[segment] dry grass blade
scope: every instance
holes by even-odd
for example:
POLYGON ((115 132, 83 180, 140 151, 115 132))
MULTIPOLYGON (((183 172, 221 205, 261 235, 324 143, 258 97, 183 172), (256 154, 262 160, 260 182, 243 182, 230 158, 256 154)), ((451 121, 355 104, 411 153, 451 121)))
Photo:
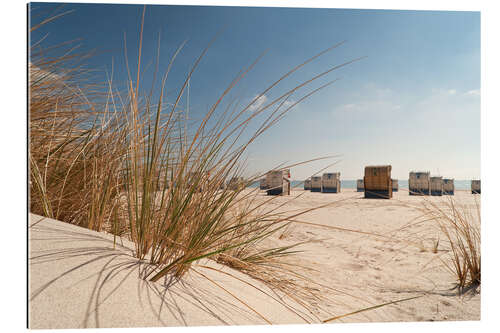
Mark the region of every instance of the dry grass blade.
POLYGON ((337 316, 324 320, 323 319, 323 323, 325 323, 340 319, 349 316, 363 312, 372 310, 386 306, 410 300, 419 298, 425 296, 423 295, 419 295, 421 296, 416 296, 398 300, 385 303, 362 309, 349 313, 337 316))

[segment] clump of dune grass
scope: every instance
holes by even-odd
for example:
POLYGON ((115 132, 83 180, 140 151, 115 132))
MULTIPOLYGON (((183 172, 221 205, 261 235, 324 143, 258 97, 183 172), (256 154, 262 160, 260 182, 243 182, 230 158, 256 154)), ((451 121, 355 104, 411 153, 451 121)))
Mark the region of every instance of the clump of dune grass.
MULTIPOLYGON (((243 216, 231 214, 236 207, 251 197, 244 191, 246 186, 222 187, 231 179, 242 179, 244 154, 253 141, 277 122, 298 103, 334 82, 332 81, 304 94, 295 103, 285 103, 292 94, 297 94, 305 87, 334 70, 352 62, 347 62, 329 69, 298 85, 294 88, 280 93, 268 103, 252 111, 252 107, 260 98, 274 89, 291 74, 319 56, 335 48, 337 44, 298 65, 266 88, 248 104, 243 106, 231 105, 224 110, 220 110, 223 101, 233 89, 257 63, 260 58, 239 72, 199 122, 188 131, 179 114, 185 112, 180 105, 193 74, 209 47, 203 50, 192 66, 176 96, 169 105, 165 103, 165 85, 170 69, 183 46, 181 45, 170 60, 167 71, 162 76, 158 100, 153 103, 149 94, 140 93, 139 85, 141 74, 141 46, 139 46, 138 63, 135 79, 130 74, 127 94, 119 99, 125 102, 120 112, 126 116, 128 132, 125 139, 128 147, 125 158, 125 191, 128 221, 132 239, 136 245, 136 254, 139 259, 147 259, 159 268, 149 274, 152 281, 157 281, 166 275, 181 276, 189 269, 192 263, 201 259, 214 257, 234 249, 242 248, 275 233, 285 225, 285 220, 268 214, 261 215, 253 213, 243 216), (260 115, 268 115, 253 133, 248 133, 247 128, 260 115), (250 134, 249 139, 239 140, 244 134, 250 134)), ((263 175, 258 175, 247 180, 249 185, 263 175)))
MULTIPOLYGON (((423 200, 421 206, 417 208, 423 213, 422 219, 435 223, 443 235, 445 239, 440 241, 441 248, 445 248, 448 252, 448 258, 441 260, 445 266, 455 277, 457 281, 457 286, 460 292, 479 286, 481 283, 481 247, 480 226, 481 220, 480 205, 476 198, 473 204, 467 204, 463 202, 459 202, 450 196, 447 200, 443 201, 435 202, 428 200, 423 200)), ((434 253, 437 253, 438 242, 436 242, 434 248, 434 253)))
MULTIPOLYGON (((123 126, 117 116, 109 113, 107 93, 91 82, 92 72, 85 68, 85 61, 92 54, 80 52, 77 41, 71 41, 48 47, 43 47, 43 37, 37 41, 32 40, 30 47, 28 92, 29 102, 29 135, 30 211, 39 214, 100 231, 116 209, 120 179, 119 172, 121 165, 120 157, 125 148, 121 143, 123 126)), ((32 24, 31 33, 56 18, 69 12, 65 12, 44 20, 38 24, 32 24)))
MULTIPOLYGON (((166 72, 160 76, 158 91, 142 89, 142 30, 145 12, 144 8, 139 43, 137 67, 134 74, 126 65, 129 74, 125 92, 115 88, 112 72, 103 86, 85 84, 85 71, 79 62, 87 55, 73 55, 72 47, 63 54, 56 48, 52 57, 37 43, 31 46, 29 91, 30 99, 30 210, 35 213, 100 231, 107 231, 117 236, 130 238, 135 243, 135 256, 152 264, 144 277, 154 282, 167 277, 180 278, 191 269, 192 264, 203 259, 211 259, 241 271, 261 281, 299 303, 312 304, 321 294, 307 281, 285 258, 295 254, 298 244, 277 247, 263 241, 284 231, 290 220, 312 209, 287 214, 276 210, 258 210, 264 205, 255 203, 255 192, 245 188, 264 175, 245 177, 245 153, 252 142, 278 122, 299 103, 332 84, 336 79, 303 93, 309 86, 333 71, 357 60, 353 60, 334 66, 287 90, 279 92, 265 104, 254 108, 259 98, 277 90, 280 83, 307 64, 342 44, 337 44, 313 56, 284 74, 244 106, 232 101, 223 106, 231 91, 259 61, 261 57, 239 72, 204 115, 188 128, 185 105, 186 91, 196 69, 214 41, 210 42, 195 61, 176 94, 167 101, 166 84, 171 69, 184 44, 180 45, 170 60, 166 72), (264 119, 250 134, 247 128, 263 115, 264 119), (232 179, 238 180, 238 186, 224 186, 232 179), (289 102, 293 94, 295 101, 289 102)), ((157 65, 161 58, 158 46, 157 65)), ((276 199, 272 196, 265 203, 276 199)))

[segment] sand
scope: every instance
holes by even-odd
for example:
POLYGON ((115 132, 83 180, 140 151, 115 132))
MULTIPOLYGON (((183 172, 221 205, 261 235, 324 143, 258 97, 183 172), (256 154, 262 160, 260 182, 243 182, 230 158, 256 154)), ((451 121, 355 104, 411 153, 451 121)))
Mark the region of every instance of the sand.
MULTIPOLYGON (((405 191, 396 192, 392 200, 364 199, 363 194, 344 188, 340 194, 324 194, 293 190, 290 197, 278 197, 266 206, 276 207, 296 197, 279 209, 284 210, 306 209, 328 203, 334 204, 295 218, 299 222, 316 223, 320 227, 295 222, 280 238, 274 237, 268 241, 279 246, 300 241, 311 241, 298 248, 302 251, 295 260, 301 265, 313 267, 318 271, 306 273, 315 281, 331 288, 326 290, 328 300, 319 305, 322 309, 312 313, 291 301, 292 309, 283 306, 265 285, 235 270, 208 260, 196 263, 191 271, 179 281, 146 282, 140 277, 146 266, 132 256, 133 244, 123 239, 114 244, 112 235, 92 231, 32 214, 29 223, 29 324, 31 328, 136 327, 173 326, 288 324, 318 323, 322 320, 372 306, 415 296, 419 298, 348 316, 333 322, 366 322, 480 320, 480 292, 457 295, 454 277, 441 262, 448 254, 443 245, 438 246, 437 254, 432 250, 435 240, 444 239, 431 224, 407 225, 420 214, 406 204, 418 204, 423 198, 408 195, 405 191)), ((473 205, 478 196, 466 191, 457 191, 454 197, 459 202, 473 205)), ((447 197, 426 197, 428 201, 442 202, 447 197)), ((256 200, 268 200, 262 191, 256 200)))

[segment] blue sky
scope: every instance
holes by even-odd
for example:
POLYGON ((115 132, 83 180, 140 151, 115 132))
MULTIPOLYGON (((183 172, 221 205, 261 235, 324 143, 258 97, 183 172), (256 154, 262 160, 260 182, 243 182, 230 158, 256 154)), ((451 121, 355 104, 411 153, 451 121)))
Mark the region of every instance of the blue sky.
MULTIPOLYGON (((192 118, 200 117, 242 68, 247 66, 263 52, 268 51, 257 66, 234 91, 230 97, 238 97, 243 105, 291 68, 333 44, 346 40, 343 45, 316 60, 292 75, 264 98, 268 101, 298 84, 331 67, 362 56, 367 58, 335 71, 291 97, 292 101, 324 83, 337 78, 342 79, 297 106, 286 118, 256 141, 248 153, 248 172, 263 171, 284 162, 292 163, 328 155, 340 154, 339 163, 325 171, 340 171, 343 179, 362 178, 364 166, 374 164, 392 164, 394 178, 406 179, 410 170, 428 170, 432 173, 459 179, 480 178, 480 12, 412 11, 278 8, 167 6, 148 6, 146 12, 143 51, 144 66, 154 61, 160 32, 160 72, 164 71, 173 52, 186 39, 187 43, 176 62, 167 86, 172 97, 194 61, 201 51, 218 32, 222 32, 203 59, 191 81, 190 101, 192 118)), ((97 53, 87 65, 101 73, 110 69, 113 58, 117 82, 125 79, 124 60, 124 33, 126 34, 129 63, 134 68, 142 6, 123 5, 68 4, 58 12, 74 9, 71 13, 49 24, 31 37, 34 41, 47 33, 46 43, 50 45, 82 37, 82 50, 97 49, 97 53)), ((328 164, 324 160, 291 169, 293 179, 305 178, 328 164)), ((34 22, 48 13, 61 4, 32 3, 32 13, 34 22)), ((149 89, 152 69, 150 65, 142 83, 149 89)))

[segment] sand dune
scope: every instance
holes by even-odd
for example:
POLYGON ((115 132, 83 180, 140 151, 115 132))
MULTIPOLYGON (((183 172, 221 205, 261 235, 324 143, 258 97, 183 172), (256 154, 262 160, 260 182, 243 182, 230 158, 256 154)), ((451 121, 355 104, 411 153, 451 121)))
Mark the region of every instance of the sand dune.
MULTIPOLYGON (((302 215, 280 238, 276 237, 268 241, 281 245, 302 241, 312 241, 300 247, 303 251, 296 259, 302 265, 312 267, 318 271, 306 273, 316 281, 328 286, 328 300, 318 306, 322 309, 313 313, 295 303, 287 302, 291 307, 286 307, 277 300, 277 296, 262 283, 232 269, 208 260, 196 263, 186 277, 179 281, 147 282, 140 277, 148 267, 132 256, 133 243, 120 239, 115 247, 112 235, 92 231, 32 214, 29 223, 29 323, 31 328, 125 327, 223 325, 315 323, 333 316, 345 314, 367 307, 413 296, 423 297, 342 318, 337 322, 378 322, 399 321, 480 320, 480 293, 469 293, 460 297, 454 289, 454 278, 441 262, 447 255, 446 248, 438 246, 437 254, 432 251, 433 243, 441 237, 438 230, 427 224, 408 225, 420 214, 407 205, 424 200, 402 191, 395 193, 393 200, 373 200, 361 198, 364 194, 345 189, 339 194, 324 194, 293 190, 291 196, 296 198, 279 209, 286 210, 302 209, 329 203, 333 205, 302 215)), ((474 205, 474 196, 465 191, 457 191, 455 200, 474 205)), ((281 205, 291 197, 277 197, 270 205, 281 205)), ((446 197, 426 197, 426 200, 441 201, 446 197)), ((257 201, 269 198, 261 193, 257 201)))

